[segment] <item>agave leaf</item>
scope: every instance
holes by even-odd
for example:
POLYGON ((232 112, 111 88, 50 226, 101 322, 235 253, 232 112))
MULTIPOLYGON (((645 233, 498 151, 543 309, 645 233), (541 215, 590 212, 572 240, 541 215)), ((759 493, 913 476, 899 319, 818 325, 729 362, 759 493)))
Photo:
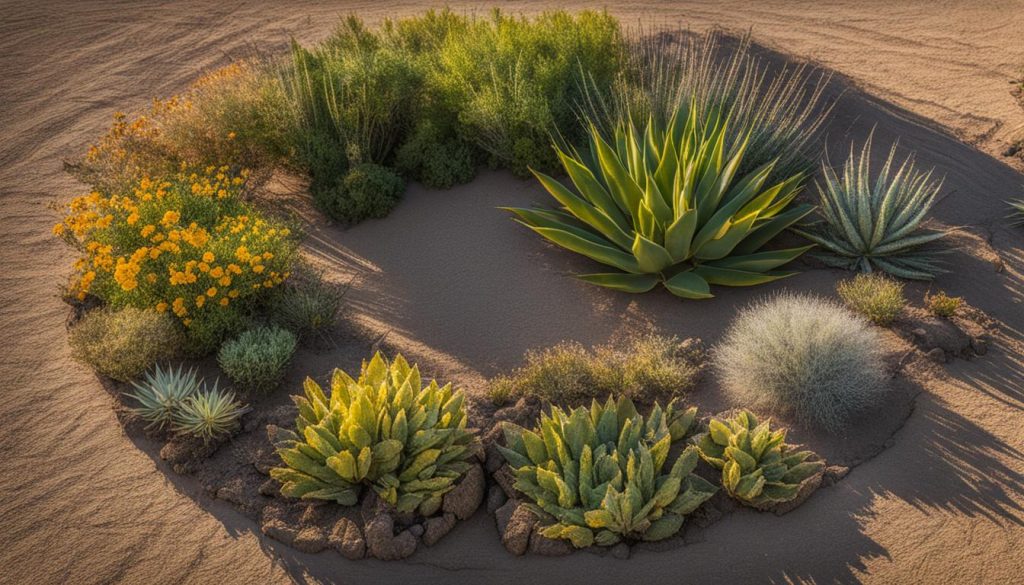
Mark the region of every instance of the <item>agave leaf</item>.
POLYGON ((767 283, 794 275, 796 272, 782 272, 778 271, 758 272, 721 268, 710 265, 702 265, 692 270, 695 274, 709 283, 732 286, 750 286, 767 283))
POLYGON ((675 295, 684 298, 694 299, 711 298, 712 296, 707 281, 694 271, 682 272, 670 278, 664 282, 665 288, 675 295))
POLYGON ((640 273, 644 272, 634 256, 600 242, 596 237, 586 238, 578 234, 562 229, 535 227, 527 225, 531 229, 552 242, 571 251, 575 252, 597 261, 630 273, 640 273))
POLYGON ((647 292, 656 286, 659 282, 657 276, 648 274, 604 273, 580 275, 576 277, 586 282, 621 291, 635 293, 647 292))

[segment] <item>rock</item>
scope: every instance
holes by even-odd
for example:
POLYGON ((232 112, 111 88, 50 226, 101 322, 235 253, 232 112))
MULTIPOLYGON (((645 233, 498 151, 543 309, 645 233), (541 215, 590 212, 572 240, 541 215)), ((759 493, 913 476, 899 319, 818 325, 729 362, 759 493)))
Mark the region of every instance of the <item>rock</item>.
POLYGON ((987 354, 988 348, 988 340, 983 337, 972 337, 970 342, 971 348, 975 354, 979 355, 979 356, 987 354))
POLYGON ((417 523, 409 526, 408 531, 416 537, 419 538, 424 534, 425 530, 423 525, 417 523))
POLYGON ((232 483, 224 486, 217 489, 215 494, 217 498, 233 504, 241 506, 243 504, 244 497, 242 488, 239 482, 232 482, 232 483))
POLYGON ((488 455, 482 443, 476 441, 471 445, 470 449, 478 462, 482 464, 486 462, 488 455))
POLYGON ((446 513, 441 516, 436 516, 425 521, 425 531, 423 534, 422 539, 425 545, 432 546, 453 529, 456 523, 456 517, 450 513, 446 513))
POLYGON ((946 353, 943 349, 939 347, 935 347, 926 353, 926 357, 931 360, 937 363, 947 363, 947 358, 946 353))
POLYGON ((398 536, 394 535, 394 518, 388 514, 382 513, 370 519, 364 527, 364 531, 368 552, 373 556, 382 560, 396 560, 408 557, 414 553, 418 542, 415 536, 407 530, 402 532, 398 536))
POLYGON ((275 479, 269 479, 263 482, 259 488, 259 493, 264 496, 271 497, 277 497, 280 493, 280 485, 275 479))
POLYGON ((299 531, 293 526, 285 522, 283 509, 273 505, 265 507, 261 516, 260 526, 262 533, 273 539, 286 544, 291 545, 299 531))
POLYGON ((509 518, 502 533, 502 542, 508 551, 515 555, 521 555, 525 553, 531 542, 531 536, 537 523, 537 518, 523 504, 517 504, 509 518))
POLYGON ((362 533, 356 523, 347 518, 342 518, 336 522, 328 539, 328 543, 346 558, 352 560, 356 560, 364 558, 366 551, 366 543, 362 533))
POLYGON ((470 518, 483 501, 486 482, 482 467, 478 465, 473 465, 454 489, 445 494, 443 498, 442 511, 446 513, 451 513, 461 520, 470 518))
POLYGON ((489 514, 493 514, 499 508, 504 505, 508 498, 503 489, 497 485, 493 485, 489 488, 487 500, 487 510, 489 514))
POLYGON ((253 465, 256 470, 263 475, 270 476, 270 470, 281 465, 280 459, 274 453, 262 453, 253 461, 253 465))
POLYGON ((327 536, 322 528, 315 526, 304 526, 296 535, 292 543, 293 547, 302 552, 313 554, 323 551, 328 547, 328 540, 327 536))
POLYGON ((175 472, 181 474, 191 473, 201 461, 213 455, 224 441, 215 441, 206 442, 194 437, 180 436, 169 441, 161 448, 160 455, 161 459, 167 461, 175 472))
POLYGON ((496 525, 499 535, 503 535, 511 517, 516 508, 519 506, 519 502, 514 499, 509 499, 506 503, 496 509, 494 513, 496 525))
POLYGON ((496 443, 489 443, 486 448, 486 454, 485 469, 488 474, 493 474, 506 462, 498 450, 496 443))
POLYGON ((300 524, 305 525, 318 524, 324 517, 329 508, 323 500, 319 502, 311 502, 307 504, 300 519, 300 524))
POLYGON ((630 557, 630 548, 625 542, 621 542, 614 546, 609 550, 609 554, 614 558, 626 560, 630 557))
POLYGON ((829 486, 833 485, 845 477, 849 473, 850 468, 845 466, 831 465, 825 468, 822 484, 824 486, 829 486))
POLYGON ((380 500, 376 493, 372 490, 365 490, 361 504, 361 514, 364 524, 368 523, 373 518, 383 513, 388 513, 387 504, 380 500))
POLYGON ((914 328, 911 332, 916 342, 922 350, 929 353, 936 348, 941 349, 948 354, 956 356, 962 354, 971 347, 971 338, 953 322, 947 319, 942 319, 920 311, 912 312, 914 328))
POLYGON ((506 494, 510 498, 516 498, 516 491, 513 486, 515 481, 514 473, 508 465, 504 465, 491 476, 506 494))
POLYGON ((529 552, 543 556, 564 556, 572 553, 573 549, 571 545, 567 540, 559 539, 551 539, 544 536, 540 533, 539 526, 535 526, 529 538, 529 552))

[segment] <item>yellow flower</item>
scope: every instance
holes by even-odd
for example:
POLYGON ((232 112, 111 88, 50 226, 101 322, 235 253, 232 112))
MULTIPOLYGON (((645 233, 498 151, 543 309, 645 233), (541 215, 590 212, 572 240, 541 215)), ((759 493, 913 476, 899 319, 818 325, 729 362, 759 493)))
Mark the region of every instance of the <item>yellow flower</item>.
POLYGON ((212 298, 212 297, 216 296, 218 290, 214 287, 210 287, 206 292, 207 296, 212 298))
POLYGON ((231 284, 232 280, 229 276, 224 276, 218 280, 218 284, 222 286, 228 286, 231 284))
POLYGON ((162 313, 166 311, 168 307, 168 303, 162 301, 158 303, 157 303, 156 307, 155 307, 158 312, 162 313))
POLYGON ((212 278, 221 278, 224 274, 224 269, 218 266, 211 269, 209 273, 212 278))
POLYGON ((169 210, 164 215, 161 221, 162 224, 168 227, 172 225, 177 224, 180 220, 180 215, 177 211, 169 210))
POLYGON ((215 258, 214 254, 212 252, 208 251, 203 254, 202 259, 205 263, 210 263, 214 262, 215 258))
POLYGON ((204 304, 205 302, 205 297, 201 295, 200 295, 196 297, 195 302, 197 308, 201 308, 204 304))

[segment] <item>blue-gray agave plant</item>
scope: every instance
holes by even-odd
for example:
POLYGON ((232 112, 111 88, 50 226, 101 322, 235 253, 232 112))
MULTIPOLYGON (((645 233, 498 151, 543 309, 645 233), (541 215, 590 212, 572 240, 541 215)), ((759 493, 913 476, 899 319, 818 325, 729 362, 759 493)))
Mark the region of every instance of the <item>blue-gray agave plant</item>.
POLYGON ((932 207, 941 188, 941 181, 932 181, 932 171, 922 172, 915 167, 913 155, 909 156, 892 175, 896 144, 892 147, 881 171, 873 182, 870 177, 869 162, 872 140, 870 135, 859 154, 852 146, 841 177, 828 164, 823 165, 824 185, 817 184, 822 221, 793 230, 819 245, 821 250, 816 255, 830 265, 865 272, 880 270, 901 278, 929 280, 941 271, 936 261, 935 250, 925 246, 943 237, 947 232, 926 229, 920 225, 932 207))

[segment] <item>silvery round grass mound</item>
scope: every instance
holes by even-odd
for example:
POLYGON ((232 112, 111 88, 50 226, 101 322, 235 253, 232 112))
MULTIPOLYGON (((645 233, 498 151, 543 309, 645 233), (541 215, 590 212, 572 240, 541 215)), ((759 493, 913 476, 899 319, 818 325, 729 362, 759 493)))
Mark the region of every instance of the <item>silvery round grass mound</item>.
POLYGON ((842 429, 855 415, 876 405, 885 397, 886 389, 880 337, 865 320, 833 302, 808 295, 784 294, 752 304, 741 311, 729 329, 714 355, 715 365, 733 402, 756 411, 772 412, 792 417, 801 423, 831 431, 842 429))

